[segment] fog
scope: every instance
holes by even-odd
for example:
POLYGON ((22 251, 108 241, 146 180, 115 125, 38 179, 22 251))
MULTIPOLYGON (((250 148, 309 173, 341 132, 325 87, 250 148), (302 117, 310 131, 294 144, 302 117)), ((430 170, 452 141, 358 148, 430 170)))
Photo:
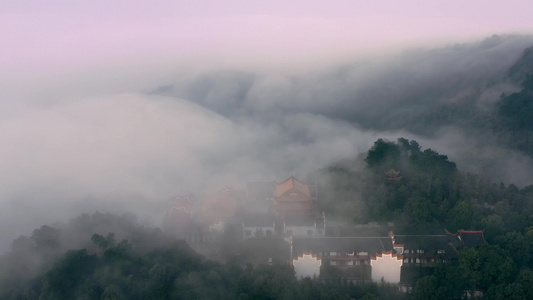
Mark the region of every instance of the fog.
POLYGON ((29 231, 40 224, 68 219, 79 213, 96 211, 133 212, 157 222, 157 215, 162 216, 161 204, 178 194, 193 193, 203 194, 218 190, 228 185, 243 189, 247 180, 280 180, 291 175, 303 177, 308 171, 325 166, 341 157, 348 157, 369 147, 376 134, 358 131, 347 123, 305 113, 295 113, 274 123, 255 122, 251 120, 233 121, 186 100, 135 93, 85 99, 43 108, 36 107, 27 108, 16 117, 2 119, 0 138, 6 146, 1 149, 2 156, 10 158, 2 161, 2 173, 0 180, 5 188, 1 190, 3 235, 9 241, 17 235, 29 231))
POLYGON ((433 122, 429 127, 426 117, 443 103, 472 101, 480 111, 488 108, 503 93, 519 90, 518 86, 506 80, 507 71, 533 42, 532 36, 504 36, 460 44, 451 44, 436 48, 420 48, 390 55, 354 57, 344 62, 307 72, 282 70, 239 68, 197 68, 192 64, 166 64, 162 61, 133 62, 129 65, 113 65, 53 72, 48 76, 10 78, 5 90, 5 100, 0 105, 0 138, 2 142, 0 168, 0 252, 4 252, 14 238, 42 224, 68 220, 78 214, 97 211, 119 213, 132 212, 156 226, 160 226, 166 202, 177 194, 192 193, 202 195, 219 190, 226 186, 243 189, 247 181, 268 180, 281 181, 292 175, 302 179, 310 172, 366 152, 378 137, 393 139, 400 137, 417 140, 423 148, 431 148, 457 162, 459 169, 472 172, 486 171, 492 180, 524 186, 533 183, 531 158, 500 145, 490 136, 477 136, 462 128, 433 122))

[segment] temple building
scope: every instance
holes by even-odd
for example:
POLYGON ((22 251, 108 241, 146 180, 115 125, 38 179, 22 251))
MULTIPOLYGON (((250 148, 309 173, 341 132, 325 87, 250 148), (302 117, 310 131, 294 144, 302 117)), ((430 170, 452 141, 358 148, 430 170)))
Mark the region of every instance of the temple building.
POLYGON ((207 197, 204 203, 202 210, 203 216, 203 220, 204 224, 211 225, 215 224, 219 222, 225 222, 229 218, 235 216, 237 209, 238 202, 237 195, 231 187, 227 187, 222 190, 214 194, 207 197))
POLYGON ((168 208, 165 214, 164 221, 164 228, 168 230, 177 234, 181 234, 183 232, 188 230, 192 222, 195 215, 196 205, 195 201, 191 197, 187 196, 177 196, 176 198, 168 202, 168 208))
MULTIPOLYGON (((322 265, 333 266, 338 270, 338 276, 347 282, 351 282, 355 284, 361 284, 372 281, 377 282, 381 281, 408 286, 413 286, 421 273, 430 274, 435 262, 447 262, 457 257, 458 250, 486 243, 482 231, 470 231, 460 230, 456 235, 451 233, 432 235, 396 235, 391 231, 386 237, 378 236, 339 237, 293 236, 290 240, 292 262, 293 266, 297 261, 298 268, 316 269, 316 259, 320 260, 322 265), (316 257, 315 261, 308 257, 316 257)), ((310 276, 308 272, 302 272, 299 276, 310 276)))
POLYGON ((276 216, 283 217, 296 215, 300 216, 304 215, 313 216, 315 215, 315 205, 314 205, 309 186, 299 181, 295 178, 291 176, 291 177, 275 186, 273 201, 273 206, 276 216))
POLYGON ((273 211, 276 218, 275 223, 276 235, 288 238, 295 236, 318 237, 325 235, 325 216, 319 213, 315 205, 310 186, 301 182, 292 176, 281 183, 276 184, 273 191, 272 204, 273 211))
POLYGON ((311 260, 301 260, 304 254, 311 255, 321 260, 322 264, 329 266, 334 266, 338 271, 343 280, 357 284, 373 281, 380 282, 383 277, 384 281, 391 283, 399 283, 400 279, 401 267, 403 263, 401 257, 394 250, 393 243, 391 237, 293 237, 291 241, 291 254, 293 266, 298 259, 299 268, 303 268, 302 264, 310 264, 309 269, 315 262, 311 260))

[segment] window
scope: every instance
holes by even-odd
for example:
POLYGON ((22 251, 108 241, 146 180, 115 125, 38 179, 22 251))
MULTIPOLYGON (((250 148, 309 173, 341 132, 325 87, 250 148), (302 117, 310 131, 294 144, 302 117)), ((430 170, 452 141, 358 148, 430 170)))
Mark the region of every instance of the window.
POLYGON ((404 253, 409 254, 410 253, 408 249, 406 249, 405 248, 404 253))
POLYGON ((337 252, 330 252, 330 256, 336 256, 337 254, 337 252))
POLYGON ((354 252, 347 252, 347 256, 354 256, 354 252))

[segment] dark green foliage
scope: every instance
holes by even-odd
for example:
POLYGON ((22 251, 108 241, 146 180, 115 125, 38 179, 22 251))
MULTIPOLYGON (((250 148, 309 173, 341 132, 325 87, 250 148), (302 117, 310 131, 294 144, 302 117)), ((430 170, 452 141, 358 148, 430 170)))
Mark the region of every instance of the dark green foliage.
POLYGON ((46 299, 72 299, 79 285, 83 283, 95 270, 98 259, 95 255, 88 255, 86 249, 68 251, 42 279, 42 291, 41 298, 46 299))
MULTIPOLYGON (((367 165, 365 195, 364 201, 368 209, 369 215, 375 220, 394 220, 410 232, 429 231, 446 223, 450 216, 450 212, 456 204, 457 200, 459 174, 454 163, 449 161, 447 157, 429 149, 421 151, 419 144, 400 137, 395 143, 379 139, 369 151, 366 160, 367 165)), ((462 226, 469 226, 469 216, 465 215, 459 220, 462 226)))
POLYGON ((400 145, 386 141, 380 138, 375 142, 373 146, 368 152, 368 154, 365 160, 369 167, 374 168, 389 165, 389 167, 398 168, 399 166, 394 165, 400 163, 400 156, 401 154, 400 149, 400 145))
POLYGON ((104 250, 114 246, 116 242, 115 243, 114 233, 109 233, 106 238, 101 235, 97 234, 96 233, 92 235, 91 240, 92 242, 101 248, 105 249, 104 250))
POLYGON ((417 281, 414 293, 414 299, 457 299, 464 298, 467 293, 481 292, 490 299, 507 299, 502 295, 506 295, 514 299, 523 299, 526 292, 523 288, 523 284, 527 282, 531 279, 528 272, 523 272, 517 277, 516 266, 509 252, 497 246, 485 245, 481 245, 474 248, 465 249, 459 252, 459 256, 457 260, 447 263, 440 263, 436 266, 434 275, 423 277, 417 281))
MULTIPOLYGON (((21 237, 13 242, 12 251, 0 259, 2 274, 0 278, 0 299, 244 299, 350 299, 346 290, 338 291, 318 281, 307 279, 297 282, 292 266, 285 264, 247 266, 243 269, 242 265, 230 263, 224 265, 206 259, 200 256, 184 242, 165 235, 147 236, 143 227, 138 227, 130 232, 136 237, 137 243, 151 242, 158 247, 139 247, 125 239, 117 243, 112 232, 105 237, 100 234, 88 235, 88 239, 99 246, 88 249, 69 250, 58 256, 41 256, 41 258, 53 260, 41 265, 39 269, 30 273, 26 272, 3 274, 4 270, 16 271, 23 259, 16 256, 19 254, 31 259, 37 256, 40 251, 49 251, 41 245, 53 245, 54 250, 59 246, 49 241, 61 240, 61 236, 44 234, 59 231, 49 227, 44 230, 36 230, 35 235, 40 237, 38 245, 31 239, 21 237)), ((289 249, 277 249, 286 255, 289 249)), ((112 215, 106 215, 107 220, 113 219, 112 215)), ((265 237, 257 241, 268 241, 265 237)))
POLYGON ((458 266, 461 272, 463 280, 468 283, 468 287, 474 290, 477 289, 487 290, 491 285, 504 283, 512 281, 516 271, 516 267, 508 252, 499 248, 498 246, 483 245, 475 248, 466 249, 459 253, 458 266))
POLYGON ((498 115, 501 119, 502 125, 514 132, 530 132, 533 128, 533 75, 528 75, 524 81, 522 91, 504 97, 503 96, 498 105, 498 115))
POLYGON ((437 278, 433 274, 422 278, 417 281, 414 291, 413 299, 418 300, 430 300, 439 299, 436 294, 438 290, 437 278))
MULTIPOLYGON (((345 213, 355 216, 361 215, 360 209, 367 218, 354 218, 357 223, 385 220, 395 221, 402 233, 443 233, 444 227, 453 233, 460 229, 483 230, 487 245, 459 250, 459 259, 437 264, 426 272, 412 271, 413 278, 407 280, 402 272, 402 280, 413 282, 415 290, 412 296, 418 299, 460 299, 477 293, 491 299, 502 299, 506 297, 520 299, 530 292, 528 283, 531 278, 529 268, 533 268, 533 217, 533 185, 520 189, 514 185, 494 184, 483 176, 459 171, 454 163, 449 161, 447 157, 430 149, 422 150, 416 142, 401 138, 394 142, 379 139, 369 151, 365 161, 367 169, 359 169, 340 164, 321 171, 321 179, 329 182, 328 191, 330 199, 339 199, 337 203, 343 204, 346 192, 352 190, 352 195, 359 195, 359 199, 353 198, 354 207, 350 210, 344 205, 345 213), (391 175, 385 173, 391 169, 398 171, 398 179, 391 179, 391 175), (358 186, 358 181, 364 181, 364 185, 358 186), (518 275, 518 270, 527 269, 518 275)), ((329 285, 343 286, 334 279, 339 277, 336 269, 328 270, 324 267, 321 277, 329 285)), ((354 298, 365 297, 371 299, 377 297, 378 292, 369 292, 354 298)))
POLYGON ((533 271, 529 270, 522 270, 518 276, 516 282, 516 283, 520 284, 522 288, 524 293, 525 299, 533 299, 533 271))
POLYGON ((441 232, 445 228, 451 232, 456 232, 460 229, 486 229, 486 238, 489 243, 495 242, 496 237, 508 231, 522 232, 526 228, 533 225, 530 215, 533 215, 533 190, 532 185, 521 190, 514 185, 494 184, 481 175, 459 172, 454 162, 449 161, 447 156, 430 149, 422 150, 418 142, 400 138, 395 142, 378 139, 368 153, 365 160, 366 169, 356 168, 357 160, 341 163, 311 175, 319 184, 319 201, 320 209, 337 216, 343 216, 357 223, 365 223, 371 221, 394 221, 402 231, 410 234, 441 232), (391 168, 400 173, 391 172, 387 173, 391 168))
POLYGON ((507 250, 514 261, 517 265, 522 266, 527 265, 531 257, 531 253, 532 249, 530 244, 526 237, 519 232, 513 231, 497 236, 494 240, 495 244, 501 245, 501 247, 507 250))
POLYGON ((511 283, 507 284, 502 284, 491 286, 487 292, 486 299, 499 299, 503 300, 505 299, 520 300, 524 300, 529 299, 524 296, 524 290, 522 285, 517 283, 511 283))
POLYGON ((522 83, 523 88, 520 92, 516 92, 509 95, 502 95, 496 106, 496 111, 493 123, 493 130, 499 136, 503 143, 517 149, 530 156, 533 156, 533 73, 526 75, 522 83))
POLYGON ((48 250, 49 249, 58 248, 60 245, 59 237, 60 233, 58 229, 45 225, 39 228, 34 230, 31 238, 34 242, 36 247, 39 249, 44 249, 48 250))
MULTIPOLYGON (((77 217, 67 225, 43 226, 35 230, 31 237, 20 237, 13 241, 10 252, 0 258, 0 299, 324 299, 399 299, 411 297, 418 299, 458 299, 466 297, 466 292, 480 291, 489 299, 531 299, 533 295, 533 254, 533 186, 522 188, 495 184, 480 175, 460 172, 448 157, 430 149, 422 150, 417 142, 401 138, 394 142, 378 139, 364 160, 360 158, 341 163, 311 175, 319 185, 318 204, 330 215, 347 217, 356 222, 381 221, 395 221, 399 230, 406 234, 440 232, 445 228, 453 232, 459 229, 483 229, 488 244, 460 250, 456 260, 436 263, 434 267, 412 272, 413 294, 403 294, 394 286, 383 284, 354 285, 343 281, 339 268, 323 265, 319 279, 296 280, 292 267, 286 265, 287 245, 271 236, 238 243, 232 234, 222 235, 214 241, 225 265, 198 256, 184 241, 178 241, 159 230, 139 226, 132 215, 117 216, 97 213, 77 217), (266 257, 274 257, 274 266, 265 266, 266 257), (400 172, 396 175, 386 173, 390 168, 400 172), (242 266, 242 261, 251 261, 255 265, 242 266)), ((357 271, 362 278, 368 278, 370 271, 362 266, 357 271)))
POLYGON ((292 288, 296 285, 296 280, 293 269, 288 266, 273 268, 265 266, 260 266, 256 268, 252 268, 250 264, 239 278, 238 289, 240 292, 239 299, 293 299, 295 296, 294 292, 292 288))
POLYGON ((529 47, 524 50, 521 57, 516 64, 512 66, 510 70, 508 75, 510 79, 514 82, 518 83, 523 81, 525 77, 533 71, 533 47, 529 47))

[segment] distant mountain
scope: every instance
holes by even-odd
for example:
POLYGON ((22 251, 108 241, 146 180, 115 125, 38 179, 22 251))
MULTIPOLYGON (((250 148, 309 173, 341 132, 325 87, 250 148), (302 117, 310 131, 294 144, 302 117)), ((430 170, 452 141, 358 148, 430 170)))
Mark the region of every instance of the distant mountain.
MULTIPOLYGON (((530 115, 531 95, 522 89, 527 74, 533 74, 533 36, 511 35, 495 35, 481 41, 462 44, 454 44, 432 49, 414 49, 389 57, 373 57, 307 74, 262 72, 219 71, 207 73, 155 89, 152 93, 189 100, 236 122, 267 125, 288 126, 286 120, 302 114, 350 124, 356 129, 375 132, 402 132, 422 142, 427 141, 432 148, 442 147, 457 162, 460 169, 475 172, 487 172, 495 179, 524 186, 532 183, 533 179, 527 170, 533 167, 533 134, 530 115)), ((293 140, 302 140, 303 135, 301 131, 294 132, 293 140)), ((290 127, 285 132, 292 132, 290 127)))
POLYGON ((520 59, 510 68, 508 75, 511 80, 516 83, 520 83, 525 79, 528 74, 533 74, 533 47, 529 47, 524 50, 522 55, 520 59))

